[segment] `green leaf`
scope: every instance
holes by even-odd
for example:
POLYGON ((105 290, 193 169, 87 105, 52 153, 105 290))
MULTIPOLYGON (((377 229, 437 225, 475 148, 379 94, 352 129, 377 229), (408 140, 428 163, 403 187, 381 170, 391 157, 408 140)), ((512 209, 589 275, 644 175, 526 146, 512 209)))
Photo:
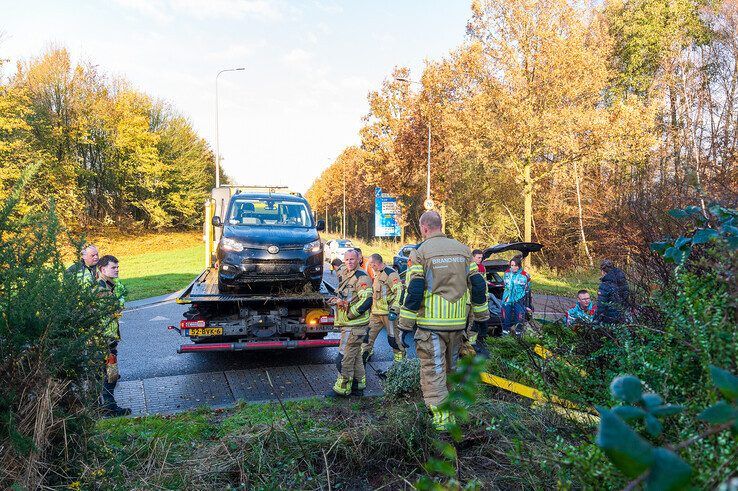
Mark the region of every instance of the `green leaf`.
POLYGON ((731 225, 724 224, 722 228, 724 233, 729 233, 734 236, 738 236, 738 227, 731 225))
POLYGON ((658 394, 650 392, 651 393, 646 393, 642 395, 642 399, 645 405, 649 408, 661 405, 663 402, 663 400, 658 394))
POLYGON ((663 252, 672 244, 669 242, 655 242, 650 244, 650 250, 657 253, 661 254, 665 253, 663 252))
POLYGON ((640 401, 642 393, 642 383, 637 377, 630 375, 615 377, 610 386, 611 392, 614 398, 631 404, 640 401))
POLYGON ((719 232, 713 229, 704 229, 697 231, 694 235, 691 242, 695 245, 702 244, 709 242, 710 240, 719 236, 719 232))
POLYGON ((645 419, 646 430, 650 435, 654 437, 658 437, 661 433, 663 429, 661 422, 652 414, 648 414, 645 419))
POLYGON ((697 215, 702 213, 702 209, 701 207, 692 205, 685 208, 684 211, 690 215, 697 215))
POLYGON ((738 250, 738 237, 729 237, 725 239, 727 240, 728 246, 731 250, 738 250))
POLYGON ((689 250, 683 251, 676 247, 669 247, 664 254, 664 258, 673 262, 680 265, 689 253, 689 250))
POLYGON ((727 371, 711 365, 710 370, 714 385, 723 395, 723 396, 734 403, 738 399, 738 377, 727 371))
POLYGON ((690 466, 675 453, 667 449, 659 447, 653 450, 653 457, 654 461, 648 477, 646 481, 646 489, 656 491, 668 491, 682 489, 686 488, 690 481, 692 470, 690 466))
POLYGON ((666 417, 674 415, 681 413, 684 409, 684 405, 678 405, 669 404, 653 407, 650 411, 652 415, 659 417, 666 417))
POLYGON ((612 408, 612 412, 614 413, 624 420, 627 421, 644 417, 647 413, 642 409, 638 407, 632 406, 617 406, 612 408))
POLYGON ((668 214, 677 219, 685 218, 689 215, 688 214, 687 212, 681 209, 673 209, 668 211, 668 214))
POLYGON ((681 236, 676 239, 676 240, 674 244, 674 247, 681 250, 683 246, 691 242, 693 240, 690 238, 682 236, 681 236))
POLYGON ((730 405, 725 400, 721 400, 704 410, 699 414, 698 419, 702 420, 713 425, 725 423, 737 417, 737 410, 730 405))
POLYGON ((615 466, 626 475, 633 478, 638 476, 651 466, 654 460, 651 445, 633 430, 619 417, 614 413, 606 408, 598 407, 600 414, 600 423, 596 439, 596 443, 604 452, 615 466))
POLYGON ((444 475, 448 477, 452 477, 456 475, 456 470, 452 463, 447 461, 434 458, 430 458, 425 465, 426 470, 430 473, 435 473, 444 475))

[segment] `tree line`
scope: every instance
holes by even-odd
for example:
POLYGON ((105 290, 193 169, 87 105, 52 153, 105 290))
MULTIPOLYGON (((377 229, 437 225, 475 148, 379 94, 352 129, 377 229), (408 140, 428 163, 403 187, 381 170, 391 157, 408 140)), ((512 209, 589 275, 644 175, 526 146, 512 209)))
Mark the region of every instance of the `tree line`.
POLYGON ((360 145, 348 147, 314 182, 307 195, 317 213, 339 218, 342 208, 342 182, 346 178, 348 222, 361 234, 369 235, 374 186, 398 196, 408 234, 419 235, 414 228, 425 198, 428 124, 431 128, 431 195, 437 206, 444 204, 447 232, 471 244, 481 245, 510 240, 538 240, 547 246, 542 257, 553 266, 585 265, 602 256, 626 257, 644 250, 644 245, 679 226, 664 211, 693 204, 706 208, 712 200, 734 205, 738 199, 738 1, 709 2, 690 0, 609 0, 596 4, 558 0, 473 0, 465 42, 440 59, 429 61, 414 85, 407 67, 396 67, 379 88, 368 95, 369 109, 360 132, 360 145))
POLYGON ((15 72, 0 82, 0 201, 5 200, 24 169, 35 162, 40 166, 36 177, 26 186, 19 213, 45 206, 53 197, 61 223, 74 230, 91 227, 112 226, 161 228, 198 226, 201 222, 202 204, 214 184, 214 156, 206 141, 197 135, 191 124, 170 105, 136 90, 124 79, 108 76, 91 62, 73 63, 67 49, 52 47, 39 56, 18 64, 15 72))

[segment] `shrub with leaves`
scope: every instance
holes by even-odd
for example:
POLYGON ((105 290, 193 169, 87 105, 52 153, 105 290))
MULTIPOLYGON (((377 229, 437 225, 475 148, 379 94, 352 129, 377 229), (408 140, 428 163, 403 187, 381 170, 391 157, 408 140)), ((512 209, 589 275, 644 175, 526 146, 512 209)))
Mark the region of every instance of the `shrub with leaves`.
POLYGON ((652 444, 662 435, 663 427, 661 420, 682 413, 685 408, 680 405, 666 404, 658 394, 651 392, 644 393, 641 379, 629 375, 616 378, 611 385, 612 396, 624 404, 610 408, 598 407, 601 417, 597 439, 597 443, 616 467, 626 475, 634 480, 628 487, 643 483, 646 489, 662 491, 682 489, 690 484, 693 469, 677 452, 694 444, 705 438, 728 430, 738 436, 738 377, 725 370, 712 366, 711 371, 713 384, 724 398, 705 409, 699 414, 698 419, 708 424, 707 428, 678 443, 658 445, 652 444), (640 427, 645 428, 646 438, 638 431, 640 427))
POLYGON ((0 487, 5 488, 15 485, 30 489, 52 484, 63 475, 83 444, 90 421, 90 408, 99 391, 98 382, 102 374, 105 346, 99 334, 102 319, 115 311, 114 299, 100 297, 88 287, 83 286, 74 278, 66 277, 58 242, 62 235, 52 201, 47 211, 29 215, 18 214, 16 207, 25 182, 32 173, 27 171, 0 212, 0 388, 0 487))
POLYGON ((405 358, 400 361, 393 364, 386 373, 386 378, 383 386, 383 390, 386 397, 395 398, 402 396, 412 396, 420 393, 420 361, 416 358, 405 358))

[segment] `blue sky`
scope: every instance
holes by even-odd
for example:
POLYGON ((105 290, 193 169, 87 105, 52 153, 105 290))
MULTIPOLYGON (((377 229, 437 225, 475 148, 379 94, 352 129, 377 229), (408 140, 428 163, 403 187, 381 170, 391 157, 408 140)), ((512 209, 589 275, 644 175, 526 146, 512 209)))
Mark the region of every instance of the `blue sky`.
POLYGON ((348 1, 316 0, 174 0, 32 1, 0 0, 0 57, 11 59, 10 70, 16 60, 37 56, 49 43, 68 47, 76 61, 89 59, 107 73, 124 76, 135 88, 172 103, 215 148, 215 109, 214 78, 219 69, 244 65, 247 71, 222 74, 219 85, 220 109, 220 146, 224 170, 239 184, 285 185, 304 192, 316 176, 348 145, 357 143, 362 116, 367 112, 367 91, 378 88, 395 65, 408 66, 418 78, 426 59, 437 59, 463 42, 466 23, 470 15, 469 0, 348 1))

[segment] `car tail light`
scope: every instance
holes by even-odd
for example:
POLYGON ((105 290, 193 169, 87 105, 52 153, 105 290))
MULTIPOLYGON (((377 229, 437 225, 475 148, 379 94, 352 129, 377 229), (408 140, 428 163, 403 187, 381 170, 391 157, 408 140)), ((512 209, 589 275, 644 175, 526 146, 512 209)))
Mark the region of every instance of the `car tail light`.
POLYGON ((181 321, 180 322, 180 328, 183 329, 197 328, 201 328, 206 326, 206 321, 204 320, 183 320, 181 321))

